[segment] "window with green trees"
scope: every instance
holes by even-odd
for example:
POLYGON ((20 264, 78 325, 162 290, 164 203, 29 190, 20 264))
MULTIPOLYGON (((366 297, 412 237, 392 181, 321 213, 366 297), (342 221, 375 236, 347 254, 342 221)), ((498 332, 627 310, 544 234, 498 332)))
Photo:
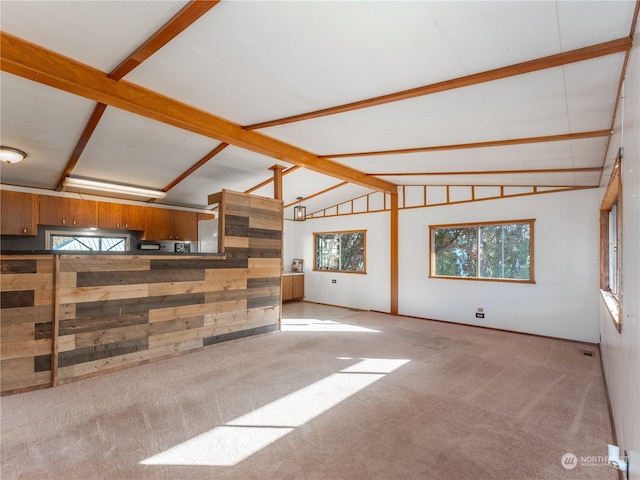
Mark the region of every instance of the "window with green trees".
POLYGON ((533 220, 520 220, 516 221, 471 224, 430 226, 431 250, 431 263, 430 276, 435 277, 528 282, 533 283, 533 220))
POLYGON ((366 273, 366 261, 365 250, 366 230, 356 231, 330 232, 314 233, 315 255, 315 264, 314 269, 321 271, 333 271, 355 273, 366 273))

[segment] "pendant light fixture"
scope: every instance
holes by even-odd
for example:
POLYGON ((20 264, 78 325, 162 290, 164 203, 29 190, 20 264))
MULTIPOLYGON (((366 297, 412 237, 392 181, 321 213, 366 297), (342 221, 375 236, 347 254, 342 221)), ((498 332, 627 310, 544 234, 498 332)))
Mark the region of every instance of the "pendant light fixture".
MULTIPOLYGON (((306 207, 302 205, 298 204, 298 205, 294 207, 294 220, 297 221, 305 221, 306 219, 306 207)), ((297 197, 298 202, 300 202, 303 198, 304 197, 297 197)))

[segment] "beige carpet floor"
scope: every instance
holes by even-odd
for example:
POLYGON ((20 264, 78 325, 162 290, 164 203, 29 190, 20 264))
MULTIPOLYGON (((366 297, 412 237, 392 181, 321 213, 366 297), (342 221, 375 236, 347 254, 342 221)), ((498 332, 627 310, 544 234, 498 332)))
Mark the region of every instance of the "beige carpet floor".
POLYGON ((601 462, 612 436, 597 348, 578 343, 367 312, 358 312, 302 303, 286 304, 282 332, 211 346, 202 351, 48 389, 1 398, 1 480, 26 479, 82 480, 95 479, 301 479, 305 480, 470 479, 617 479, 616 471, 601 462), (575 454, 575 463, 561 461, 566 454, 575 454), (596 356, 583 356, 581 349, 593 350, 596 356))

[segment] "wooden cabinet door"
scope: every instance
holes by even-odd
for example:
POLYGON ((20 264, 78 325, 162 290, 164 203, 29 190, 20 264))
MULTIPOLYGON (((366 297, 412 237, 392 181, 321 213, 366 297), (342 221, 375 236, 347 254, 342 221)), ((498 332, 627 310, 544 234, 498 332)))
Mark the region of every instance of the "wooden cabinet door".
POLYGON ((147 220, 148 208, 143 206, 123 204, 122 207, 122 218, 123 228, 129 230, 143 231, 147 230, 147 220))
POLYGON ((304 299, 304 275, 295 275, 291 277, 293 279, 292 290, 292 298, 297 299, 304 299))
POLYGON ((123 229, 122 214, 122 205, 121 204, 105 202, 98 202, 98 227, 108 229, 123 229))
POLYGON ((45 195, 41 195, 39 199, 39 223, 44 225, 69 226, 70 222, 69 213, 69 206, 68 199, 64 197, 58 197, 45 195))
POLYGON ((172 232, 173 236, 172 240, 197 241, 198 223, 198 212, 178 211, 173 211, 173 227, 172 232))
POLYGON ((70 226, 87 227, 98 227, 98 215, 97 211, 98 205, 98 201, 93 201, 71 198, 68 199, 69 210, 70 226))
POLYGON ((166 240, 170 238, 172 227, 172 211, 170 210, 159 208, 150 208, 148 210, 148 223, 146 233, 146 239, 151 240, 166 240))
POLYGON ((1 224, 0 233, 3 235, 26 235, 33 236, 37 235, 38 201, 38 196, 27 193, 2 190, 0 200, 1 209, 0 213, 1 217, 1 224))
POLYGON ((282 301, 291 300, 293 297, 293 276, 289 275, 282 276, 282 301))

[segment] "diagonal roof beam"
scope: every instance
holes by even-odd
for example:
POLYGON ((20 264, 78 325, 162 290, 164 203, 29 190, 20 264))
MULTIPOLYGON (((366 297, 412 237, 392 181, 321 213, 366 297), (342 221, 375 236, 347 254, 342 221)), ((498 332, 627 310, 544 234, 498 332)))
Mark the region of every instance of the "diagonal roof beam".
POLYGON ((86 147, 106 108, 106 105, 101 103, 97 103, 74 149, 56 186, 56 191, 61 191, 63 187, 63 183, 65 178, 70 175, 77 164, 81 155, 86 147))
POLYGON ((308 200, 322 195, 330 191, 334 190, 343 186, 347 185, 349 182, 342 182, 340 183, 335 185, 331 187, 329 187, 319 192, 317 192, 301 199, 286 205, 284 205, 284 208, 288 208, 295 205, 299 204, 304 200, 308 200))
MULTIPOLYGON (((263 187, 273 182, 274 180, 273 175, 272 177, 244 191, 244 193, 250 193, 263 187)), ((300 168, 299 166, 295 165, 294 166, 289 168, 282 171, 283 176, 287 174, 291 173, 300 168)))
POLYGON ((192 0, 178 12, 146 41, 109 74, 110 78, 120 80, 147 59, 190 26, 203 15, 220 2, 220 0, 209 1, 201 0, 192 0))
POLYGON ((167 192, 176 185, 182 181, 210 160, 216 156, 226 148, 228 144, 223 142, 207 154, 195 164, 188 169, 162 189, 163 192, 167 192))
POLYGON ((633 40, 629 37, 615 40, 524 62, 483 72, 461 77, 402 91, 341 105, 265 122, 244 126, 248 130, 254 130, 337 114, 436 93, 478 84, 573 63, 622 52, 629 52, 633 40))
MULTIPOLYGON (((210 1, 192 0, 184 7, 110 73, 109 77, 118 81, 187 28, 209 10, 218 4, 220 0, 210 1)), ((56 187, 57 192, 62 190, 64 179, 71 174, 97 126, 106 108, 106 104, 98 103, 83 131, 56 187)))
POLYGON ((310 152, 257 132, 249 131, 237 124, 125 81, 114 81, 103 72, 3 32, 0 32, 0 67, 3 71, 115 107, 136 114, 267 156, 379 191, 395 193, 398 186, 385 180, 368 177, 365 173, 320 157, 310 152))
POLYGON ((321 158, 345 158, 399 154, 407 154, 425 152, 443 151, 492 147, 508 146, 535 143, 574 140, 610 136, 612 130, 599 130, 597 131, 581 132, 575 133, 523 138, 461 144, 422 147, 388 150, 338 154, 322 155, 321 158))

